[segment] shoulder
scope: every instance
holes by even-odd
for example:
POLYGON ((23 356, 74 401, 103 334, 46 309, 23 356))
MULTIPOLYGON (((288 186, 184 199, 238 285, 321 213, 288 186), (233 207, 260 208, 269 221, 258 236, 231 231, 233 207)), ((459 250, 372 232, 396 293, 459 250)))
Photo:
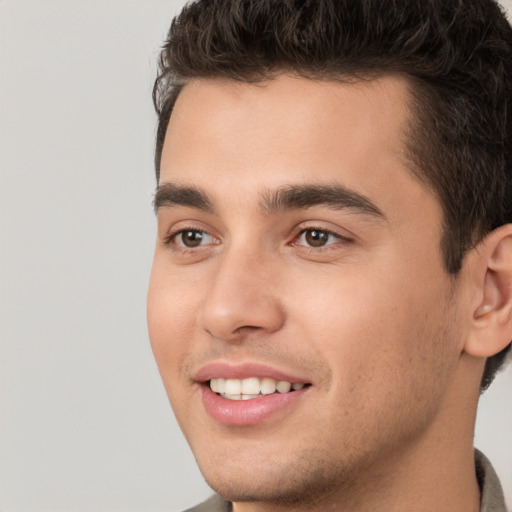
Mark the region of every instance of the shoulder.
POLYGON ((186 510, 185 512, 231 512, 231 503, 225 500, 218 495, 214 495, 204 502, 192 508, 186 510))

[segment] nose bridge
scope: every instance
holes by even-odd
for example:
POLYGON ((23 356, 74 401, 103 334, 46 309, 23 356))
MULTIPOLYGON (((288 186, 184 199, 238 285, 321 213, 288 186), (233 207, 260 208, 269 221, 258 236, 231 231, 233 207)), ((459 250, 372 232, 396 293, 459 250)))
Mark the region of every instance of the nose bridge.
POLYGON ((279 329, 284 324, 284 311, 278 295, 275 279, 275 259, 263 251, 255 249, 254 244, 233 244, 219 257, 210 288, 203 303, 200 318, 202 328, 215 338, 226 340, 239 339, 242 333, 250 328, 251 332, 272 332, 279 329))

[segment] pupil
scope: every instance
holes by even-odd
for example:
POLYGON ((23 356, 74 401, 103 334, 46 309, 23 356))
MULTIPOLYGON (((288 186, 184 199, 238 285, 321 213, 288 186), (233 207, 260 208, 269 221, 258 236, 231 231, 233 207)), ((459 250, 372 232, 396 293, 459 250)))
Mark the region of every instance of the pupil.
POLYGON ((315 230, 311 230, 306 232, 305 236, 307 243, 311 246, 315 247, 319 247, 324 246, 328 239, 328 236, 326 232, 315 230))
POLYGON ((183 244, 188 247, 195 247, 199 246, 203 238, 203 234, 197 231, 188 231, 184 233, 183 232, 182 238, 183 244))

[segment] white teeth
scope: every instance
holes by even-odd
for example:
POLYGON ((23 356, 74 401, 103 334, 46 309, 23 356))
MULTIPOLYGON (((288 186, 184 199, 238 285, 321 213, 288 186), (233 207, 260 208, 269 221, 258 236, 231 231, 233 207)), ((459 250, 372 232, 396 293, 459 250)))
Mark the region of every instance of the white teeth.
POLYGON ((224 393, 220 393, 222 397, 231 400, 248 400, 259 397, 261 395, 257 394, 243 394, 233 395, 224 393))
POLYGON ((240 395, 242 392, 242 382, 238 379, 226 379, 224 393, 228 394, 229 395, 240 395))
POLYGON ((286 393, 293 389, 295 392, 301 389, 306 385, 303 383, 293 383, 286 381, 278 381, 268 377, 261 379, 254 377, 242 379, 233 379, 215 378, 210 380, 210 389, 214 392, 219 394, 225 398, 233 400, 247 400, 261 396, 271 394, 277 392, 282 393, 286 393))
POLYGON ((242 380, 242 394, 249 395, 258 395, 260 391, 260 383, 259 379, 254 377, 255 378, 247 378, 242 380))
POLYGON ((232 400, 241 400, 244 395, 239 394, 235 394, 221 393, 221 396, 227 399, 232 400))
POLYGON ((210 387, 213 392, 218 393, 224 392, 225 386, 225 379, 221 378, 217 378, 219 379, 211 379, 210 382, 210 387))
POLYGON ((265 395, 274 393, 276 390, 276 384, 277 384, 275 380, 270 378, 263 378, 261 382, 261 394, 265 395))
POLYGON ((280 393, 286 393, 290 391, 291 387, 291 383, 286 381, 279 381, 276 386, 277 391, 280 393))

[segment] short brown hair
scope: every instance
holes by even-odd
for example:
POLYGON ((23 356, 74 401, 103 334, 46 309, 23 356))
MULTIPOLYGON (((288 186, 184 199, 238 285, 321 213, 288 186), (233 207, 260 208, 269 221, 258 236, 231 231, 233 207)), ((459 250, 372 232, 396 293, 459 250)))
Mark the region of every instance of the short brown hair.
MULTIPOLYGON (((160 159, 166 131, 175 101, 183 85, 193 78, 220 78, 249 82, 271 79, 278 73, 285 71, 311 79, 343 80, 347 78, 369 79, 387 73, 399 73, 409 78, 412 84, 414 121, 408 135, 408 148, 414 172, 439 198, 444 214, 442 249, 447 272, 456 276, 461 268, 464 255, 490 231, 512 221, 512 153, 510 147, 512 132, 512 30, 499 6, 491 0, 198 0, 188 4, 173 21, 160 57, 159 73, 155 82, 153 98, 159 118, 155 157, 156 173, 159 180, 160 159)), ((482 382, 482 390, 488 387, 510 348, 510 343, 502 352, 488 359, 482 382)))

